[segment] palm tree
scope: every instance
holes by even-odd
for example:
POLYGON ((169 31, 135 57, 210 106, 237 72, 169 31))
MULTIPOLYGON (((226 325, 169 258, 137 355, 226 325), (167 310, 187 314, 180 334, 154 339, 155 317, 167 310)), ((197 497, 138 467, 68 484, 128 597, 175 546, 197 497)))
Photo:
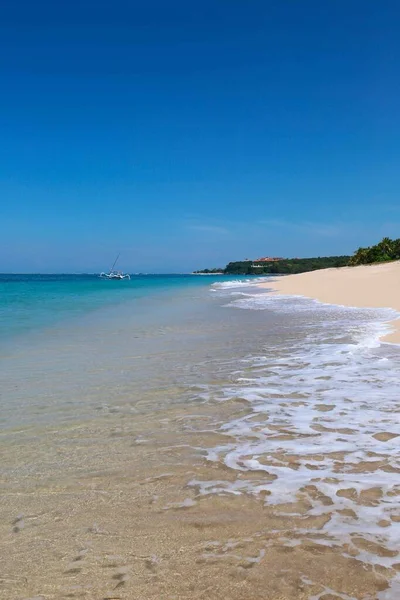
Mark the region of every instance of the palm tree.
POLYGON ((393 260, 400 259, 400 239, 393 240, 388 237, 385 237, 377 244, 373 246, 365 248, 360 247, 354 254, 348 264, 352 266, 393 260))

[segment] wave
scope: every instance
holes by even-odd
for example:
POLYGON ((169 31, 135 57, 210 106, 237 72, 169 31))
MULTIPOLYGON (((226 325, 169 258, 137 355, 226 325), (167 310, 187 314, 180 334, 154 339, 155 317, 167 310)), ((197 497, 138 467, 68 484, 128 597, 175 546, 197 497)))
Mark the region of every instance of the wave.
MULTIPOLYGON (((321 516, 325 520, 323 527, 294 530, 290 544, 296 538, 342 548, 344 556, 351 555, 369 565, 378 565, 393 570, 399 561, 400 531, 398 494, 400 465, 399 454, 400 430, 399 414, 400 354, 397 347, 379 343, 379 338, 390 331, 387 321, 399 316, 392 309, 360 309, 326 305, 303 297, 281 296, 262 292, 232 300, 225 306, 242 309, 279 311, 287 315, 286 327, 290 332, 265 348, 263 353, 244 358, 232 385, 214 391, 213 398, 218 403, 240 398, 249 408, 249 414, 226 422, 216 431, 227 436, 227 442, 205 450, 207 460, 223 464, 238 475, 234 481, 191 481, 200 495, 221 494, 242 494, 263 495, 266 504, 275 506, 284 515, 292 514, 300 518, 321 516)), ((397 597, 394 587, 400 583, 394 578, 392 592, 388 590, 378 597, 388 599, 397 597)))
POLYGON ((248 279, 232 280, 214 283, 210 286, 212 291, 219 290, 223 290, 235 288, 246 287, 251 287, 257 285, 261 283, 266 283, 270 278, 266 277, 262 278, 254 278, 248 279))

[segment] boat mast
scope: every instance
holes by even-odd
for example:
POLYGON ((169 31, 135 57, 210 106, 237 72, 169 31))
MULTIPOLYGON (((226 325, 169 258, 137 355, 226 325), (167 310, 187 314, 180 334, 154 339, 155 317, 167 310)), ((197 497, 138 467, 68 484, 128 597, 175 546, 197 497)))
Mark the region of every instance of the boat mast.
POLYGON ((113 271, 116 264, 119 258, 120 254, 121 253, 119 253, 116 258, 114 262, 110 271, 111 272, 113 271))

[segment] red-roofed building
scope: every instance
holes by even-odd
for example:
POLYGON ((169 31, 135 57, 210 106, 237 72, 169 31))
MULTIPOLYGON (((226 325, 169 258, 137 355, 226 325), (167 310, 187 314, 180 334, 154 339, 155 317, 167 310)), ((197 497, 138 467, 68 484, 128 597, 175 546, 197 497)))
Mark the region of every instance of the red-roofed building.
POLYGON ((282 260, 285 260, 281 257, 262 257, 254 260, 253 262, 274 262, 282 260))

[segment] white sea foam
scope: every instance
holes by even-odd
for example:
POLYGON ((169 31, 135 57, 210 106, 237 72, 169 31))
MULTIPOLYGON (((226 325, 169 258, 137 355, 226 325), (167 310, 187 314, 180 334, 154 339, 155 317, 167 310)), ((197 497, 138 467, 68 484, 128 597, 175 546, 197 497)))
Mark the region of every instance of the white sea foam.
POLYGON ((232 280, 221 282, 217 282, 211 285, 211 290, 213 291, 220 290, 224 290, 243 287, 249 287, 257 285, 261 283, 267 282, 270 278, 254 278, 236 280, 232 280))
MULTIPOLYGON (((399 562, 400 534, 400 396, 400 352, 397 347, 379 344, 379 338, 390 330, 387 321, 398 316, 395 311, 370 309, 364 310, 325 306, 317 302, 300 298, 260 293, 231 301, 228 306, 258 310, 270 310, 291 313, 293 317, 290 323, 296 334, 280 348, 265 348, 264 355, 246 357, 233 385, 214 392, 213 396, 218 402, 240 397, 252 409, 248 415, 226 422, 218 431, 230 437, 227 443, 207 450, 208 461, 221 462, 238 473, 237 481, 191 481, 200 495, 219 494, 256 494, 268 492, 264 502, 286 512, 301 498, 310 504, 306 517, 326 515, 328 520, 321 528, 298 529, 293 534, 302 539, 310 538, 315 542, 351 550, 357 559, 369 564, 391 568, 399 562), (246 472, 258 472, 259 478, 246 480, 246 472)), ((379 597, 385 600, 397 598, 399 579, 394 575, 391 588, 379 597)))
MULTIPOLYGON (((265 292, 259 289, 259 293, 255 294, 254 291, 249 290, 248 299, 232 303, 229 306, 246 309, 271 310, 278 310, 288 312, 309 312, 312 310, 320 310, 321 308, 329 306, 334 307, 336 312, 331 315, 336 319, 340 314, 340 310, 348 319, 350 311, 357 311, 357 320, 364 320, 359 316, 363 314, 367 317, 374 317, 379 321, 400 318, 400 316, 394 309, 386 308, 373 308, 361 309, 357 307, 347 307, 339 305, 323 303, 317 300, 307 298, 300 295, 288 295, 265 292)), ((233 285, 228 287, 238 287, 233 285)))

